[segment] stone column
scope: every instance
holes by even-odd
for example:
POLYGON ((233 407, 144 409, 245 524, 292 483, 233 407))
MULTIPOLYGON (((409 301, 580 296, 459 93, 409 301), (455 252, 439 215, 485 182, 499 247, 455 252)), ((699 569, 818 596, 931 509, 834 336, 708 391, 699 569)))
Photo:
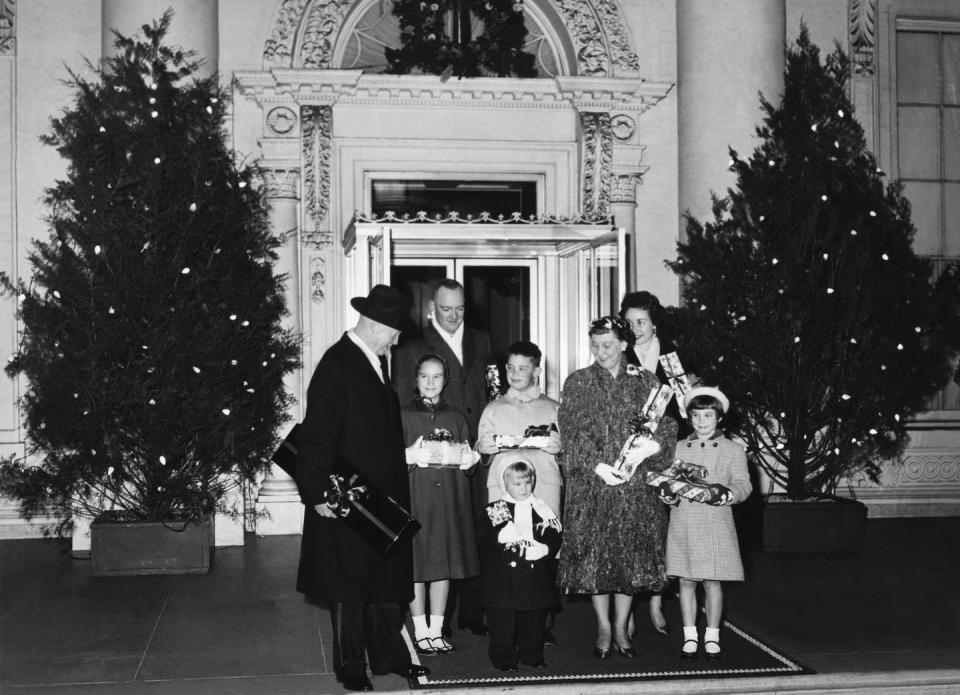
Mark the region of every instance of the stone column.
POLYGON ((710 217, 710 191, 723 195, 736 180, 728 168, 730 146, 746 157, 757 145, 755 129, 762 117, 758 94, 777 104, 782 96, 785 43, 785 0, 677 0, 679 185, 680 239, 686 235, 682 215, 688 210, 701 221, 710 217))
POLYGON ((627 277, 627 287, 619 289, 621 297, 615 298, 615 308, 619 306, 619 301, 624 293, 637 288, 637 248, 638 242, 636 234, 636 211, 637 207, 636 188, 640 180, 640 173, 620 174, 616 173, 612 176, 611 185, 610 210, 616 226, 625 229, 627 241, 627 258, 629 263, 627 277))
MULTIPOLYGON (((277 271, 287 275, 286 298, 288 312, 287 327, 298 336, 302 331, 300 292, 300 266, 298 220, 299 199, 298 190, 300 170, 292 168, 264 168, 263 173, 269 206, 269 222, 272 233, 284 241, 278 250, 279 260, 277 271)), ((300 533, 303 517, 296 482, 274 464, 263 480, 256 502, 257 519, 256 530, 259 535, 277 535, 300 533)), ((293 394, 295 401, 290 413, 299 420, 302 369, 286 376, 285 383, 288 393, 293 394)))
POLYGON ((166 40, 171 46, 181 46, 185 49, 196 51, 196 57, 203 60, 197 75, 205 78, 218 70, 219 39, 218 0, 101 0, 101 57, 108 57, 115 52, 113 29, 129 37, 137 32, 141 26, 159 20, 168 8, 174 12, 166 40))

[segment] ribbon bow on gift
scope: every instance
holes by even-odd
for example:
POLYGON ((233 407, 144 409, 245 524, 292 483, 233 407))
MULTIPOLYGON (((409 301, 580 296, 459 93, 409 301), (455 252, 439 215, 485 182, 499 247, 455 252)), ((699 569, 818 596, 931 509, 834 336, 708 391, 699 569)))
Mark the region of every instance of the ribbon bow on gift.
POLYGON ((357 480, 357 476, 352 476, 348 482, 341 475, 331 474, 330 479, 331 486, 324 496, 324 501, 339 517, 346 517, 352 512, 352 502, 363 502, 369 494, 368 488, 364 485, 352 485, 357 480))

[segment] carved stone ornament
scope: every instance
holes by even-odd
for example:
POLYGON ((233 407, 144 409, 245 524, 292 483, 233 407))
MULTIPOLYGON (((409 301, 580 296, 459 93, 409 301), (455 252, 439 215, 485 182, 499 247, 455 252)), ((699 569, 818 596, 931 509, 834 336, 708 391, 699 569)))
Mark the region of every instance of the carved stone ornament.
POLYGON ((301 150, 304 196, 305 229, 310 230, 322 229, 329 211, 332 122, 332 106, 313 106, 303 105, 301 109, 301 150))
POLYGON ((854 70, 855 74, 873 75, 875 71, 876 15, 876 0, 850 0, 849 9, 850 35, 854 70))
POLYGON ((261 173, 264 183, 266 196, 269 198, 298 198, 299 169, 262 169, 261 173))
POLYGON ((904 458, 900 469, 899 484, 904 485, 927 483, 960 482, 960 457, 952 453, 939 452, 927 454, 907 454, 904 458))
POLYGON ((614 137, 620 141, 627 141, 636 133, 636 124, 632 117, 625 114, 618 114, 611 117, 611 131, 614 137))
MULTIPOLYGON (((344 67, 331 64, 333 53, 341 28, 353 2, 349 0, 282 0, 275 16, 270 36, 264 47, 264 68, 301 67, 313 69, 323 69, 344 67)), ((615 72, 636 74, 639 70, 639 58, 632 49, 628 30, 615 0, 544 0, 540 3, 546 11, 557 11, 570 34, 577 51, 579 75, 596 77, 613 76, 615 72)), ((362 2, 356 6, 362 12, 362 2)))
POLYGON ((0 55, 11 55, 15 53, 16 45, 15 34, 16 4, 16 0, 0 0, 0 55))
POLYGON ((316 250, 321 250, 329 248, 333 243, 333 234, 329 231, 312 231, 301 233, 301 242, 304 247, 316 250))
POLYGON ((266 123, 271 132, 277 135, 285 135, 290 133, 296 125, 297 119, 295 112, 291 108, 284 106, 278 106, 269 111, 266 118, 266 123))
POLYGON ((635 172, 624 174, 614 174, 611 179, 611 203, 619 203, 636 204, 636 195, 637 185, 642 181, 642 172, 635 172))
POLYGON ((314 303, 319 304, 323 303, 325 296, 325 266, 326 262, 324 258, 317 256, 310 259, 310 277, 311 299, 314 303))
POLYGON ((599 216, 608 215, 610 211, 611 169, 613 154, 613 137, 611 132, 609 112, 580 112, 580 119, 583 132, 583 167, 581 180, 582 198, 581 211, 586 216, 599 216))

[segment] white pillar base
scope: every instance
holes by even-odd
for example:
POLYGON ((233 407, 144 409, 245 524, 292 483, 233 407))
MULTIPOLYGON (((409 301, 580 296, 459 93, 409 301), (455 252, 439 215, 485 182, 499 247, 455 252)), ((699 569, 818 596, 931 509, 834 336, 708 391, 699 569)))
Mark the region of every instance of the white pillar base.
POLYGON ((82 516, 76 515, 73 520, 74 524, 72 536, 72 542, 71 553, 73 557, 88 557, 91 549, 91 539, 90 526, 93 520, 86 516, 82 516))
POLYGON ((290 495, 288 496, 279 496, 261 497, 256 504, 256 532, 259 536, 302 534, 303 508, 299 495, 290 495))

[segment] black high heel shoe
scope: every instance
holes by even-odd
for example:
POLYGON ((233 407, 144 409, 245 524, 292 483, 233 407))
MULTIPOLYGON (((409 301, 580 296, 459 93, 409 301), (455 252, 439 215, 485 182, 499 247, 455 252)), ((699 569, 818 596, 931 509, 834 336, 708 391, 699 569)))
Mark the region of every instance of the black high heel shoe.
POLYGON ((614 647, 616 651, 621 657, 629 659, 634 659, 637 655, 635 649, 631 646, 626 647, 622 647, 618 644, 614 643, 614 647))
POLYGON ((593 652, 595 657, 602 659, 609 659, 612 653, 611 647, 604 648, 596 647, 593 652))

